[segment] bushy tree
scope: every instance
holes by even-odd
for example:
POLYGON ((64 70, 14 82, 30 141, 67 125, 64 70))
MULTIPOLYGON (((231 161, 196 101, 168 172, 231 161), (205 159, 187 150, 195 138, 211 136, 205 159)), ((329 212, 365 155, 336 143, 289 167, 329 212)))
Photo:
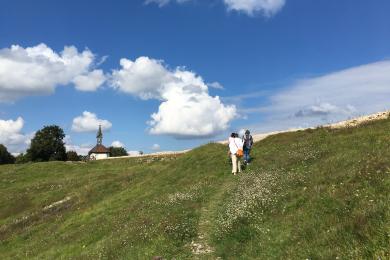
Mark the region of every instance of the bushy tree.
POLYGON ((30 157, 32 161, 53 161, 57 160, 62 161, 66 160, 66 151, 63 139, 65 136, 64 131, 60 127, 55 125, 45 126, 35 134, 34 138, 31 141, 31 145, 27 152, 30 157))
POLYGON ((88 161, 89 157, 88 155, 79 155, 79 161, 88 161))
POLYGON ((69 151, 66 153, 67 161, 80 161, 80 159, 77 153, 78 152, 73 151, 69 151))
POLYGON ((0 144, 0 164, 13 164, 15 161, 15 157, 13 155, 9 153, 7 149, 4 145, 0 144))
POLYGON ((31 157, 26 153, 27 154, 22 153, 20 154, 16 157, 15 162, 17 164, 21 164, 31 162, 31 157))
POLYGON ((109 147, 110 155, 110 156, 115 157, 127 156, 128 154, 125 148, 121 147, 111 147, 113 146, 109 147))

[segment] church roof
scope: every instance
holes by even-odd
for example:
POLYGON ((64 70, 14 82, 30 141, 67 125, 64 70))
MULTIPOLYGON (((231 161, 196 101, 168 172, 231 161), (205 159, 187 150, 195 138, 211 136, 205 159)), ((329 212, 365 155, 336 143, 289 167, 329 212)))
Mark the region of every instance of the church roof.
POLYGON ((108 149, 103 145, 99 144, 97 145, 89 151, 89 154, 94 153, 100 154, 105 153, 109 153, 109 149, 108 149))

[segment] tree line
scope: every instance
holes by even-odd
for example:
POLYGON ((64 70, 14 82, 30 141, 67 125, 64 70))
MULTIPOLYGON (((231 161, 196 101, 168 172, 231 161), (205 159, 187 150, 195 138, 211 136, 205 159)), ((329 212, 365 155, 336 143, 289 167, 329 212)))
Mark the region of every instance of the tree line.
MULTIPOLYGON (((9 153, 6 146, 0 143, 0 164, 7 164, 20 163, 35 162, 58 161, 79 161, 84 159, 84 156, 78 155, 76 151, 66 151, 64 139, 65 135, 63 129, 56 125, 52 125, 48 126, 45 126, 34 134, 36 135, 32 138, 30 146, 25 153, 22 153, 16 156, 16 157, 9 153)), ((124 156, 128 154, 125 148, 121 147, 113 147, 109 147, 110 155, 115 157, 124 156)))

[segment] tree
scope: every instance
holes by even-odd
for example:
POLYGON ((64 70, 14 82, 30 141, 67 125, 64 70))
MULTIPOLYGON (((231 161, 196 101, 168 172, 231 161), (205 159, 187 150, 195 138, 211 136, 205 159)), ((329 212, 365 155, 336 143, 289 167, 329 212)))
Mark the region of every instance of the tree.
POLYGON ((4 145, 0 144, 0 164, 13 164, 15 161, 15 157, 13 155, 9 153, 7 149, 4 145))
POLYGON ((55 125, 45 126, 35 134, 34 138, 31 141, 30 147, 27 151, 27 153, 30 157, 32 161, 51 161, 58 160, 62 161, 66 160, 66 151, 63 139, 65 136, 64 131, 60 127, 55 125))
POLYGON ((121 147, 111 147, 113 146, 109 147, 110 155, 110 156, 115 157, 127 156, 128 154, 125 148, 121 147))
POLYGON ((78 152, 73 151, 69 151, 66 153, 67 161, 80 161, 80 159, 77 153, 78 152))
POLYGON ((27 154, 22 153, 20 154, 16 157, 15 162, 17 164, 22 164, 26 163, 31 162, 31 160, 30 156, 26 153, 27 154))

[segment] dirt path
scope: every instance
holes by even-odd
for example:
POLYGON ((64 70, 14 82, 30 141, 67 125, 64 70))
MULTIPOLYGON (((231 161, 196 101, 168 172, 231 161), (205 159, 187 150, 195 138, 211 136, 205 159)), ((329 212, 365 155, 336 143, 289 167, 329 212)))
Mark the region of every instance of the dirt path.
POLYGON ((232 178, 226 178, 224 183, 219 186, 220 188, 211 196, 209 198, 208 202, 203 206, 201 210, 201 214, 198 226, 198 234, 197 239, 191 242, 190 246, 193 253, 196 259, 217 259, 214 254, 215 250, 212 245, 212 240, 211 235, 213 231, 214 222, 217 215, 217 209, 223 198, 225 193, 231 189, 236 183, 236 179, 232 176, 228 176, 232 178))

